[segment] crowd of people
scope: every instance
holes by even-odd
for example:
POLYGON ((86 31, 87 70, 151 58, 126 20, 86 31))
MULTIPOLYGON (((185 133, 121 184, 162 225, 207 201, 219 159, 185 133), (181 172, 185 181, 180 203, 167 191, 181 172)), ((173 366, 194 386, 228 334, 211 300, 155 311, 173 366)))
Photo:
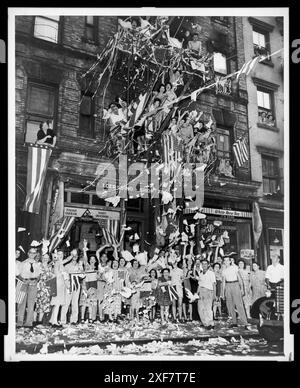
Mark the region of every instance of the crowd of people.
POLYGON ((264 296, 267 289, 275 286, 284 279, 283 265, 279 264, 279 256, 272 257, 272 263, 265 272, 260 269, 258 263, 253 262, 249 268, 242 259, 236 261, 231 256, 218 257, 216 261, 212 262, 200 254, 195 255, 191 245, 190 254, 186 254, 187 244, 181 254, 178 248, 155 249, 153 256, 149 259, 147 252, 140 252, 138 243, 133 244, 132 251, 121 251, 118 246, 102 245, 95 253, 90 253, 85 239, 80 250, 74 248, 67 257, 61 249, 55 250, 52 254, 43 252, 37 247, 31 246, 28 252, 28 256, 24 261, 19 260, 20 251, 17 251, 16 268, 17 290, 16 294, 17 312, 17 326, 31 327, 41 323, 56 327, 68 324, 103 322, 108 321, 120 323, 124 320, 136 321, 142 318, 152 322, 156 319, 160 319, 162 325, 167 325, 170 321, 183 323, 197 319, 208 330, 213 329, 216 320, 230 318, 231 328, 240 325, 247 327, 249 321, 251 305, 258 299, 264 296))

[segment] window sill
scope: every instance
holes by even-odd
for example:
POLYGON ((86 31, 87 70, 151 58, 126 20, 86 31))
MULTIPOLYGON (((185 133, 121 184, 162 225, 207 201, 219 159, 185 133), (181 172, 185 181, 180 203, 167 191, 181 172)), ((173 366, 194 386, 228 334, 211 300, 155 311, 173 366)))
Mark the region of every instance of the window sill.
POLYGON ((257 127, 273 131, 274 132, 279 132, 280 130, 279 128, 274 126, 270 126, 266 124, 260 123, 258 121, 257 126, 257 127))
POLYGON ((81 40, 83 43, 89 43, 87 44, 97 45, 97 44, 96 40, 91 40, 85 37, 82 37, 81 40))
MULTIPOLYGON (((273 68, 274 66, 274 62, 273 64, 272 60, 268 60, 266 59, 260 62, 259 63, 273 68)), ((253 56, 254 59, 256 56, 253 56)))

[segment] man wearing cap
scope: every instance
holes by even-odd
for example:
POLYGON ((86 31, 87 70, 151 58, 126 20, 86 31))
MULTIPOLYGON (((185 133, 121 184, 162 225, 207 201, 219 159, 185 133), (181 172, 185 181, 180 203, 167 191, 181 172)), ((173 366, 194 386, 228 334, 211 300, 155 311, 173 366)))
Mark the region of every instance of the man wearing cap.
POLYGON ((17 326, 19 327, 23 326, 26 306, 27 306, 27 310, 26 319, 24 326, 27 327, 32 327, 33 323, 34 315, 34 307, 36 299, 37 293, 37 283, 39 279, 41 272, 39 263, 36 261, 37 255, 37 248, 31 247, 28 252, 28 258, 24 261, 19 263, 16 269, 16 275, 25 285, 24 292, 25 290, 25 295, 22 301, 18 306, 18 311, 17 326))
POLYGON ((224 298, 224 293, 225 293, 227 309, 229 314, 232 318, 232 323, 231 327, 237 327, 237 320, 236 311, 237 309, 239 319, 246 329, 248 324, 242 298, 245 292, 243 283, 241 278, 238 272, 238 266, 231 264, 231 260, 230 257, 224 257, 224 268, 222 272, 223 281, 222 294, 222 298, 224 298))
POLYGON ((268 266, 266 271, 265 278, 266 284, 268 288, 272 291, 274 291, 277 285, 283 281, 284 279, 284 266, 280 264, 280 259, 278 255, 271 256, 272 264, 268 266))

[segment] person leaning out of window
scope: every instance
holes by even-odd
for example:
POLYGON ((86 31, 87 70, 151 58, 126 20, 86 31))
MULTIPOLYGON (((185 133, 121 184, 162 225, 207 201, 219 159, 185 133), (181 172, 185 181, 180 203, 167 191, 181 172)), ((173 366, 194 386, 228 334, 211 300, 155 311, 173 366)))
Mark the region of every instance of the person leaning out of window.
POLYGON ((57 139, 55 131, 53 129, 53 121, 46 120, 48 121, 44 122, 41 122, 39 131, 37 133, 37 137, 36 144, 49 146, 50 147, 55 147, 56 143, 56 139, 57 139))

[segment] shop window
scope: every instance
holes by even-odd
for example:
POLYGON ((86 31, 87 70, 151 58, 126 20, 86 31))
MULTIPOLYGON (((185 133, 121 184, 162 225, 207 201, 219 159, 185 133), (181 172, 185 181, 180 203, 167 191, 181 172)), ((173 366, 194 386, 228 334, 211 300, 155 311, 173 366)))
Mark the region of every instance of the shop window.
POLYGON ((213 61, 214 69, 215 73, 220 73, 218 74, 226 75, 227 73, 227 60, 225 55, 219 52, 215 52, 213 56, 213 61))
POLYGON ((262 155, 262 169, 263 187, 263 191, 264 195, 277 193, 280 189, 279 163, 279 162, 278 158, 262 155))
POLYGON ((257 98, 258 112, 259 122, 266 125, 273 127, 275 126, 275 119, 273 111, 273 102, 274 96, 272 91, 269 91, 265 89, 257 88, 257 98))
POLYGON ((52 121, 55 116, 56 98, 57 92, 56 88, 46 85, 42 84, 38 84, 29 82, 28 86, 27 101, 26 113, 27 113, 26 125, 25 142, 35 143, 37 139, 37 132, 39 131, 41 122, 46 121, 52 121))
POLYGON ((37 16, 35 17, 34 28, 34 37, 55 43, 58 43, 60 17, 58 16, 48 16, 47 14, 47 17, 43 16, 37 16))
POLYGON ((271 259, 273 255, 277 255, 280 257, 280 261, 282 265, 283 263, 283 229, 275 228, 268 228, 269 253, 271 259))
POLYGON ((89 204, 89 194, 87 194, 80 192, 72 192, 71 195, 71 201, 72 203, 85 204, 89 204))
POLYGON ((142 198, 136 198, 131 199, 128 199, 127 204, 127 210, 129 210, 139 212, 143 212, 143 206, 144 202, 142 198))
POLYGON ((95 43, 97 36, 97 18, 93 16, 86 16, 85 19, 85 25, 86 39, 90 41, 94 41, 95 43))
POLYGON ((93 195, 92 198, 92 205, 99 206, 107 206, 108 202, 103 199, 98 197, 97 195, 93 195))
POLYGON ((93 100, 91 95, 84 94, 82 93, 81 101, 80 106, 79 130, 80 137, 81 136, 93 137, 94 135, 94 100, 93 100))

